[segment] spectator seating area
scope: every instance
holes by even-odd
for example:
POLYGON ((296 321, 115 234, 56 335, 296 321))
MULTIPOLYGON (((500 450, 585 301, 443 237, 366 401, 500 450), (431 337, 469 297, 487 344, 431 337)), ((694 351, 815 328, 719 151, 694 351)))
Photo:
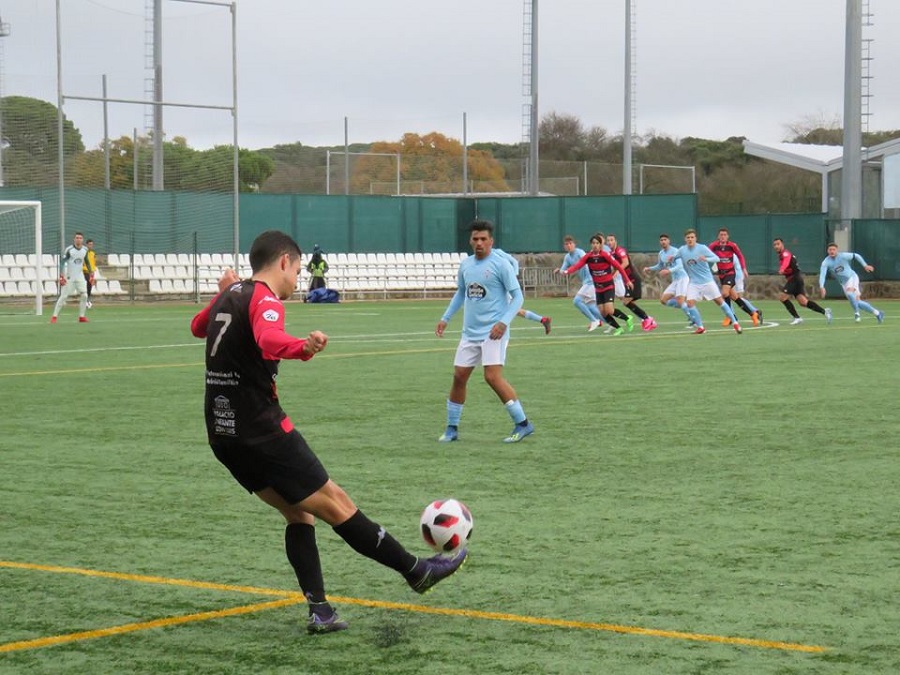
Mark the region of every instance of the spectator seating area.
MULTIPOLYGON (((326 277, 328 287, 336 289, 349 299, 400 297, 427 297, 438 294, 446 295, 456 287, 458 265, 467 253, 338 253, 324 255, 330 267, 326 277)), ((135 294, 140 296, 183 297, 214 294, 217 290, 217 282, 224 268, 233 266, 233 255, 223 253, 183 254, 111 254, 98 256, 99 273, 94 293, 98 295, 130 295, 133 286, 135 294)), ((0 257, 0 298, 34 297, 37 275, 34 255, 18 254, 5 254, 0 257)), ((58 256, 43 254, 41 274, 44 296, 58 295, 58 256)), ((308 288, 309 276, 305 269, 309 256, 305 253, 297 291, 302 297, 308 288)), ((239 274, 243 277, 251 275, 247 254, 240 254, 238 262, 239 274)))

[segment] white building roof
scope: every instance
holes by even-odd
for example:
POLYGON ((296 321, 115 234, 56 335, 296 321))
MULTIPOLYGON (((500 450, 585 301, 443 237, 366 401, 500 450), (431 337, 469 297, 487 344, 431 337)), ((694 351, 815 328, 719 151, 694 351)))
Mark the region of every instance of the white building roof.
MULTIPOLYGON (((798 144, 794 143, 759 143, 744 139, 743 144, 745 153, 758 157, 823 174, 842 168, 843 160, 843 146, 798 144)), ((900 153, 900 139, 893 139, 877 145, 862 149, 862 157, 864 161, 878 160, 886 156, 900 153)))

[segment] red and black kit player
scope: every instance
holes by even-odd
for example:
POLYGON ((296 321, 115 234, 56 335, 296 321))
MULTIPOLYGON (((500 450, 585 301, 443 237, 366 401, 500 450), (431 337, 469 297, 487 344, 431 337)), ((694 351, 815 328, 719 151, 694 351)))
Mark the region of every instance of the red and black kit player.
MULTIPOLYGON (((656 321, 637 305, 636 301, 642 298, 642 291, 641 278, 635 267, 631 265, 627 250, 622 246, 618 245, 616 236, 609 233, 606 237, 606 243, 613 258, 627 271, 627 276, 632 280, 632 287, 628 288, 622 283, 616 282, 616 294, 630 311, 640 318, 642 327, 645 331, 654 330, 657 326, 656 321)), ((633 323, 623 312, 621 318, 626 318, 630 331, 633 323)))
POLYGON ((314 528, 317 518, 325 522, 357 552, 399 572, 416 592, 422 593, 457 570, 467 558, 465 549, 453 558, 438 556, 421 560, 407 551, 385 529, 365 516, 342 488, 329 478, 328 473, 280 405, 276 383, 281 358, 307 361, 327 347, 327 334, 314 330, 304 339, 286 333, 283 301, 292 297, 301 268, 301 249, 289 235, 272 229, 257 236, 248 255, 253 272, 250 280, 239 280, 233 270, 226 271, 219 283, 220 293, 191 322, 192 335, 206 339, 206 369, 205 412, 208 440, 217 459, 228 469, 239 484, 285 516, 285 552, 309 605, 308 632, 313 634, 334 632, 348 628, 327 601, 314 528))
MULTIPOLYGON (((726 303, 731 306, 733 301, 746 313, 754 319, 754 325, 758 325, 759 321, 758 316, 754 317, 754 311, 740 296, 736 289, 736 271, 734 262, 737 258, 745 277, 749 276, 749 270, 742 252, 737 244, 730 240, 730 235, 727 228, 720 228, 717 235, 717 239, 710 243, 708 247, 720 258, 717 264, 717 274, 721 289, 722 295, 726 303)), ((730 319, 726 317, 722 322, 726 326, 730 324, 730 319)))
POLYGON ((791 324, 795 325, 803 322, 790 299, 790 296, 796 297, 801 305, 825 316, 827 321, 831 322, 831 309, 823 308, 814 301, 806 297, 804 281, 796 257, 784 247, 784 241, 780 238, 774 238, 773 247, 779 258, 779 273, 785 276, 785 283, 778 298, 793 318, 791 324))
POLYGON ((571 275, 587 265, 590 272, 595 291, 597 305, 608 324, 613 327, 615 335, 621 335, 624 331, 615 318, 615 310, 614 306, 615 292, 614 280, 616 271, 620 273, 628 288, 632 288, 632 282, 627 272, 611 254, 603 250, 604 238, 603 233, 597 233, 590 238, 591 251, 587 252, 580 260, 566 269, 562 274, 571 275))

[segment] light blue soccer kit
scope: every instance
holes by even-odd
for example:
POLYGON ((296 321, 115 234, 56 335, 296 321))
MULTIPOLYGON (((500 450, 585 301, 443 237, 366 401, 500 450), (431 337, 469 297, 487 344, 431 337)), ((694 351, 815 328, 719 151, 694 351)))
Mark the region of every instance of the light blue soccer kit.
POLYGON ((679 302, 677 298, 685 296, 688 277, 681 258, 675 257, 679 250, 671 245, 667 248, 661 249, 658 254, 658 262, 647 269, 654 271, 659 271, 667 268, 670 272, 670 283, 662 294, 673 293, 675 297, 670 298, 666 303, 667 306, 681 309, 692 323, 694 319, 686 302, 679 302))
MULTIPOLYGON (((441 320, 447 323, 460 308, 464 308, 462 335, 457 352, 458 358, 462 351, 472 347, 471 343, 483 344, 490 339, 490 331, 496 323, 503 322, 508 328, 501 340, 504 354, 510 335, 509 327, 524 302, 523 294, 515 273, 516 264, 510 264, 510 256, 501 250, 495 248, 487 257, 480 259, 473 255, 464 259, 459 265, 457 290, 447 307, 441 320)), ((455 440, 455 432, 461 418, 463 404, 453 402, 447 399, 447 425, 453 429, 454 437, 446 440, 455 440)), ((517 426, 527 421, 522 405, 518 400, 504 402, 507 411, 517 426)))
MULTIPOLYGON (((674 257, 681 259, 689 278, 690 284, 695 287, 699 287, 711 284, 717 288, 710 265, 715 263, 719 258, 707 245, 697 243, 692 247, 685 245, 680 247, 674 257)), ((698 309, 694 306, 689 308, 692 319, 699 328, 703 327, 702 318, 698 309)), ((738 323, 736 318, 730 306, 723 302, 720 307, 724 314, 734 323, 738 323)))
POLYGON ((826 277, 830 273, 840 284, 857 317, 858 317, 860 308, 877 316, 881 313, 867 302, 860 299, 860 286, 858 274, 852 269, 852 263, 855 259, 863 268, 869 265, 861 255, 851 252, 838 252, 834 258, 827 255, 820 265, 819 286, 824 289, 826 277), (848 288, 855 288, 855 291, 848 291, 848 288))

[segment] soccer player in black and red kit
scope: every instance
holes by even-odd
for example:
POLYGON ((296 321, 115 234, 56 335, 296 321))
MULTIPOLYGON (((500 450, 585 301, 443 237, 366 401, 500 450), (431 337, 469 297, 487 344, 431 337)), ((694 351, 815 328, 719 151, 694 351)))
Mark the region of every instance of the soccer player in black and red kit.
POLYGON ((316 518, 323 520, 357 552, 399 572, 416 592, 422 593, 457 570, 468 556, 465 549, 452 558, 439 556, 421 560, 404 549, 385 529, 365 516, 330 476, 280 405, 275 381, 281 359, 309 360, 326 347, 328 337, 320 331, 313 331, 305 338, 296 338, 285 331, 283 300, 292 297, 301 267, 301 249, 289 235, 272 229, 259 235, 252 244, 249 256, 253 277, 240 281, 231 269, 219 281, 220 293, 191 322, 192 335, 206 339, 206 372, 205 413, 209 444, 218 460, 227 467, 239 484, 282 513, 287 522, 285 534, 286 554, 309 605, 308 633, 315 634, 332 632, 348 628, 327 601, 314 528, 316 518))
POLYGON ((804 281, 796 257, 784 247, 784 241, 780 238, 774 238, 773 247, 779 258, 779 273, 785 276, 785 284, 781 291, 779 299, 786 308, 793 318, 791 324, 796 325, 803 322, 790 299, 790 295, 796 297, 802 306, 824 315, 830 324, 833 314, 829 308, 823 308, 814 301, 806 297, 804 281))
POLYGON ((609 253, 603 250, 604 238, 602 233, 597 233, 590 238, 591 250, 587 253, 577 262, 566 269, 562 274, 571 275, 586 265, 590 271, 595 290, 596 303, 608 324, 614 328, 613 335, 621 335, 624 331, 618 323, 614 315, 614 304, 615 295, 614 284, 615 270, 619 271, 627 288, 631 289, 633 284, 625 268, 609 253))
MULTIPOLYGON (((751 317, 754 326, 759 325, 761 321, 758 310, 747 303, 740 295, 736 288, 736 271, 734 261, 736 257, 746 278, 750 274, 744 257, 738 245, 730 240, 730 235, 727 228, 721 228, 718 232, 716 241, 711 242, 708 247, 720 258, 716 264, 718 272, 717 273, 723 298, 727 304, 731 305, 733 301, 746 313, 751 317)), ((727 316, 723 321, 723 326, 728 326, 731 322, 727 316)))

